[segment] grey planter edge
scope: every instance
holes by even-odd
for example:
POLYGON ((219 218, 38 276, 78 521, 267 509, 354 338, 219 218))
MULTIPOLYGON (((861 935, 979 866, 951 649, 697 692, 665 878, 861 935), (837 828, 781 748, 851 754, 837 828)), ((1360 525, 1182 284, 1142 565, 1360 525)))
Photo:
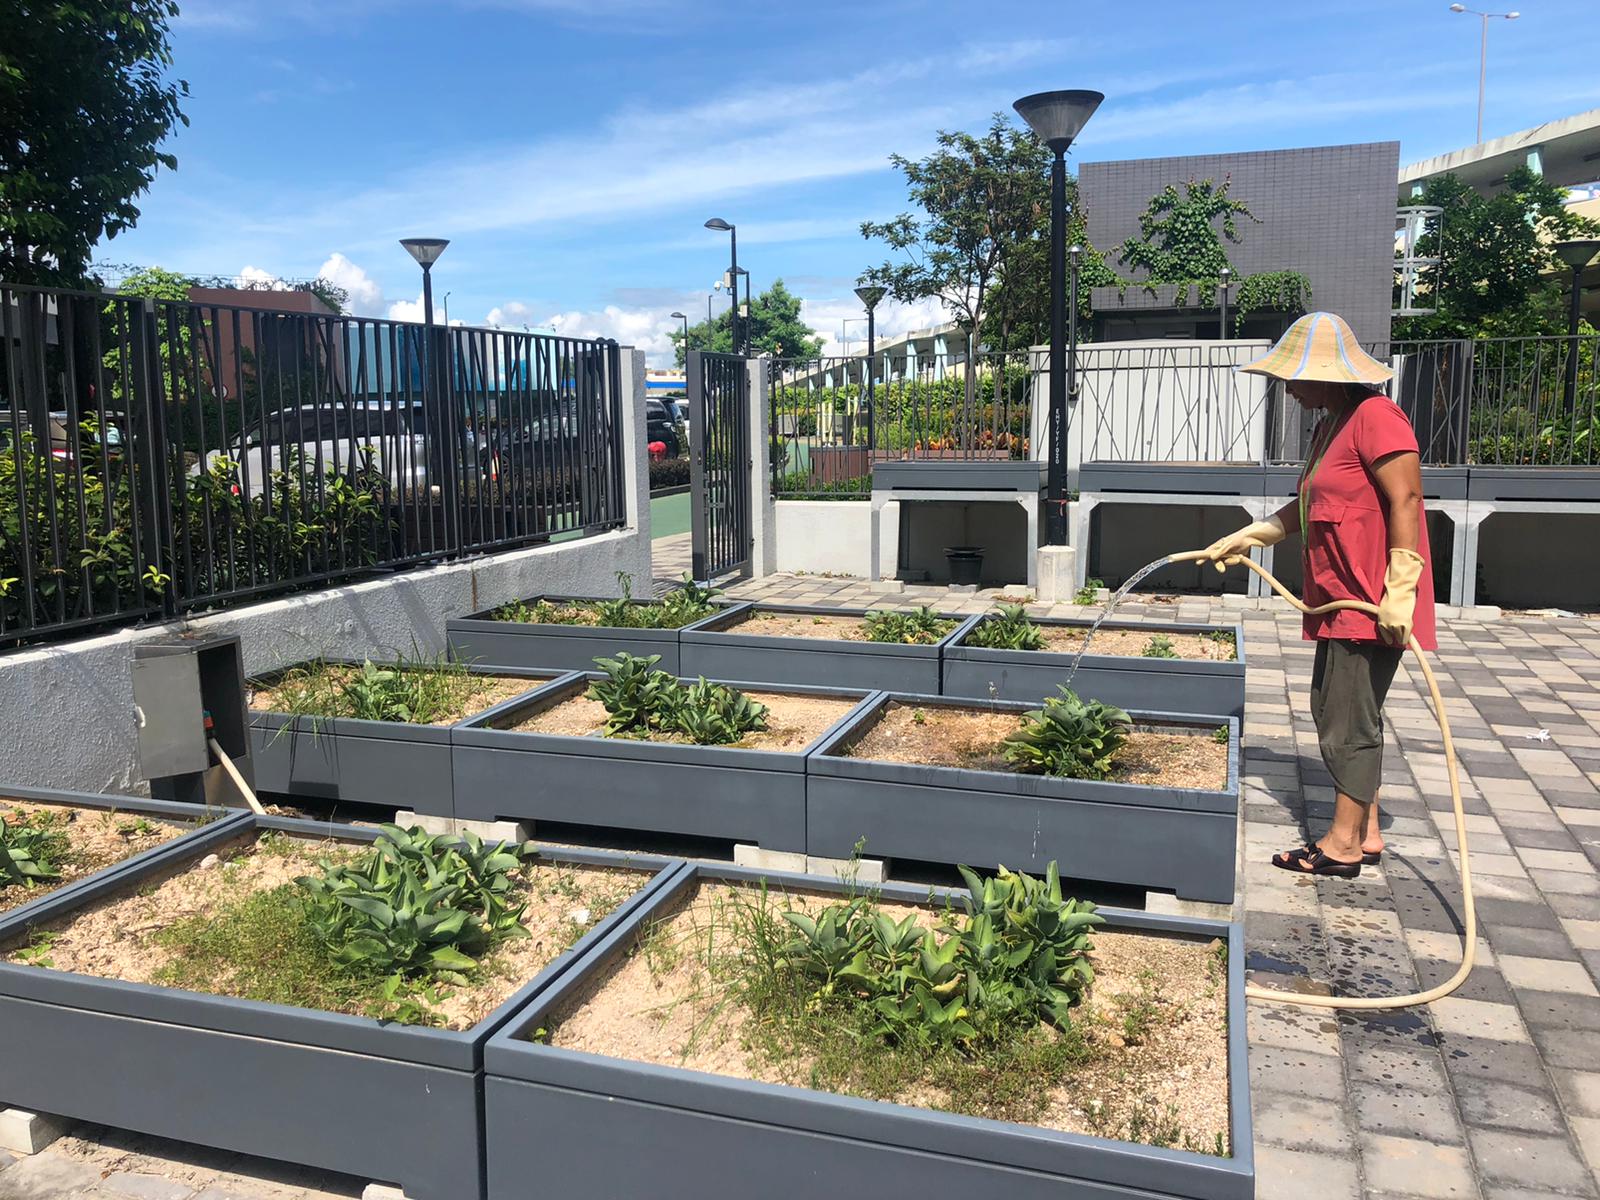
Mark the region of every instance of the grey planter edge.
MULTIPOLYGON (((729 1135, 729 1122, 749 1122, 823 1147, 899 1151, 908 1174, 896 1176, 911 1195, 914 1183, 937 1183, 955 1162, 972 1169, 972 1180, 991 1172, 995 1193, 1018 1194, 1013 1181, 1026 1171, 1030 1198, 1074 1180, 1100 1186, 1105 1197, 1140 1188, 1139 1194, 1197 1200, 1251 1200, 1255 1174, 1249 1089, 1243 928, 1239 923, 1102 908, 1108 927, 1220 938, 1227 944, 1227 1041, 1231 1158, 1222 1158, 840 1095, 562 1049, 529 1040, 529 1035, 626 953, 648 921, 667 912, 697 881, 764 882, 779 889, 843 893, 850 886, 837 880, 692 862, 589 950, 582 961, 491 1036, 485 1048, 488 1171, 491 1200, 523 1200, 526 1153, 541 1129, 527 1120, 529 1108, 604 1098, 605 1112, 633 1127, 671 1113, 674 1144, 692 1131, 698 1143, 683 1148, 684 1159, 719 1163, 719 1171, 766 1179, 770 1166, 729 1135), (703 1130, 685 1126, 685 1118, 703 1117, 703 1130)), ((853 1194, 852 1162, 842 1153, 815 1159, 819 1174, 805 1181, 806 1194, 853 1194)), ((874 889, 883 899, 921 906, 964 892, 890 883, 874 889)), ((540 1184, 563 1185, 566 1174, 542 1146, 540 1184)), ((582 1171, 587 1149, 560 1147, 555 1153, 582 1171)))
POLYGON ((536 733, 486 727, 500 716, 538 712, 564 702, 597 677, 597 673, 571 673, 491 714, 484 714, 452 729, 453 790, 457 815, 469 819, 549 820, 751 842, 766 848, 803 852, 805 844, 805 777, 811 752, 873 702, 878 694, 867 690, 734 682, 741 689, 835 696, 853 701, 850 709, 808 745, 789 751, 753 750, 611 738, 536 733))
MULTIPOLYGON (((1075 692, 1126 708, 1204 711, 1190 708, 1212 687, 1227 700, 1216 710, 1232 716, 1243 716, 1247 662, 1242 621, 1229 624, 1128 619, 1106 621, 1100 628, 1187 634, 1225 632, 1234 635, 1236 655, 1233 661, 1142 658, 1138 656, 1094 654, 1083 654, 1074 683, 1075 692)), ((969 635, 994 614, 988 613, 945 648, 940 688, 943 695, 980 699, 989 699, 987 670, 998 668, 1008 676, 997 698, 1035 701, 1056 693, 1056 687, 1071 669, 1074 655, 1066 652, 993 649, 963 644, 969 635), (1044 685, 1019 695, 1025 681, 1044 685)), ((1087 628, 1095 623, 1088 618, 1033 617, 1037 625, 1087 628)))
MULTIPOLYGON (((482 1051, 488 1037, 684 868, 680 859, 542 847, 549 860, 630 868, 649 873, 634 894, 470 1030, 450 1031, 0 963, 0 1014, 28 1045, 0 1062, 0 1096, 39 1111, 401 1184, 420 1200, 483 1194, 481 1091, 482 1051), (59 1069, 63 1045, 93 1061, 103 1052, 119 1061, 119 1072, 59 1069), (392 1132, 408 1123, 425 1124, 436 1137, 395 1139, 392 1132), (170 1080, 170 1090, 158 1095, 152 1078, 170 1080)), ((111 883, 119 890, 174 869, 222 844, 269 831, 370 843, 379 830, 241 813, 147 859, 139 872, 123 872, 111 883)), ((0 920, 0 943, 9 942, 42 921, 60 918, 112 889, 97 878, 55 892, 22 920, 11 914, 0 920)))

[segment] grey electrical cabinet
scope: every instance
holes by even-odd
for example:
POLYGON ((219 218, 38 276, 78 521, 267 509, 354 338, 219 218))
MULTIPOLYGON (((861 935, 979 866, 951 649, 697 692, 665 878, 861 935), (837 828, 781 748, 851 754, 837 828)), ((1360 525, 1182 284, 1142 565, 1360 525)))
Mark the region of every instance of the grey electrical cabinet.
POLYGON ((207 798, 207 776, 214 766, 208 743, 207 715, 213 724, 210 734, 242 770, 249 753, 245 682, 240 641, 237 636, 181 637, 168 641, 136 644, 133 651, 132 676, 138 730, 137 739, 142 773, 152 784, 152 792, 167 798, 205 802, 207 798))

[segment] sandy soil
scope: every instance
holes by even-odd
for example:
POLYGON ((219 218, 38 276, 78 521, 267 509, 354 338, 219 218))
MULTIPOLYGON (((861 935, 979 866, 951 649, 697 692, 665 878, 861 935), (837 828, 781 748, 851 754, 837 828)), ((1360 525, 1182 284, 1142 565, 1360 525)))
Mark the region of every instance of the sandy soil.
POLYGON ((833 640, 868 641, 861 618, 821 614, 815 616, 797 613, 755 611, 733 624, 721 628, 718 632, 737 635, 775 637, 800 637, 833 640))
MULTIPOLYGON (((1126 1138, 1131 1119, 1177 1127, 1196 1147, 1214 1148, 1216 1135, 1229 1136, 1225 984, 1211 944, 1191 938, 1099 931, 1092 938, 1096 980, 1077 1017, 1088 1029, 1093 1055, 1055 1081, 1039 1125, 1058 1130, 1126 1138), (1138 997, 1149 1010, 1148 1032, 1131 1045, 1123 1035, 1123 1015, 1138 997)), ((794 1086, 811 1086, 811 1062, 801 1058, 775 1063, 752 1047, 750 1014, 733 1001, 708 962, 707 946, 725 954, 733 931, 728 911, 732 888, 704 886, 604 976, 555 1021, 550 1041, 556 1046, 621 1058, 794 1086)), ((926 1107, 948 1107, 945 1098, 930 1089, 896 1099, 926 1107)), ((828 899, 772 895, 768 903, 810 908, 828 899)), ((897 918, 909 909, 885 905, 882 911, 897 918)))
MULTIPOLYGON (((746 691, 749 698, 768 707, 768 730, 748 733, 740 741, 721 748, 778 751, 802 749, 818 738, 854 706, 855 700, 834 697, 797 695, 778 692, 746 691)), ((607 717, 605 706, 580 694, 536 715, 506 727, 521 732, 582 736, 600 736, 607 717)), ((659 736, 647 740, 683 743, 686 739, 679 736, 659 736)))
MULTIPOLYGON (((436 720, 428 723, 436 727, 450 725, 508 699, 515 697, 542 685, 546 680, 522 677, 484 675, 471 677, 473 685, 462 701, 436 720)), ((260 711, 287 711, 287 705, 280 700, 280 688, 278 684, 254 684, 250 686, 248 701, 250 709, 260 711)), ((356 673, 355 667, 338 670, 341 677, 348 677, 356 673)))
POLYGON ((81 878, 180 836, 187 827, 141 814, 15 800, 0 796, 0 818, 19 825, 35 814, 50 814, 67 838, 71 856, 58 864, 61 880, 29 887, 0 885, 0 913, 32 901, 81 878))
MULTIPOLYGON (((1102 628, 1093 637, 1089 654, 1094 655, 1140 657, 1158 631, 1102 628)), ((1234 661, 1237 656, 1234 644, 1229 641, 1219 641, 1201 634, 1166 632, 1172 648, 1179 659, 1219 661, 1234 661)), ((1082 628, 1042 625, 1040 629, 1045 641, 1045 651, 1077 654, 1082 647, 1086 630, 1082 628)))
MULTIPOLYGON (((937 706, 918 708, 892 702, 878 721, 846 753, 853 758, 1010 772, 999 744, 1021 724, 1018 713, 937 706)), ((1216 789, 1227 787, 1227 747, 1206 733, 1192 734, 1149 731, 1136 727, 1114 759, 1114 781, 1216 789)))
MULTIPOLYGON (((226 861, 209 869, 196 864, 148 889, 112 897, 46 928, 51 935, 48 957, 54 969, 137 983, 152 983, 174 952, 156 941, 158 932, 184 918, 213 911, 232 899, 293 884, 295 878, 315 871, 319 859, 341 860, 359 852, 346 842, 280 842, 267 853, 255 841, 245 841, 222 853, 226 861)), ((523 922, 533 936, 507 943, 484 964, 483 976, 471 986, 453 988, 438 1009, 446 1028, 469 1029, 513 994, 586 931, 648 880, 645 872, 536 863, 523 871, 516 893, 529 901, 523 922)), ((1 952, 7 962, 24 962, 23 946, 9 945, 1 952)), ((225 979, 211 990, 214 994, 231 995, 225 979)))

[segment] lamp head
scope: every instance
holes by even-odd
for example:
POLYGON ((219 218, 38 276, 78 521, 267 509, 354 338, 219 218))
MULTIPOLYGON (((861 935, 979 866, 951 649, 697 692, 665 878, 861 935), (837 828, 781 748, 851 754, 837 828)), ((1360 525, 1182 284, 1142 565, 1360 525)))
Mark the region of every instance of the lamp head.
POLYGON ((1600 250, 1600 239, 1580 239, 1555 243, 1552 248, 1558 257, 1575 272, 1583 270, 1600 250))
POLYGON ((1017 100, 1013 107, 1040 140, 1057 153, 1065 152, 1104 99, 1103 93, 1087 90, 1058 90, 1033 94, 1017 100))
POLYGON ((687 319, 687 315, 684 313, 679 311, 675 311, 670 314, 671 319, 687 319))
POLYGON ((862 285, 855 288, 855 293, 869 312, 875 309, 876 305, 880 303, 886 293, 887 289, 880 285, 862 285))
POLYGON ((1463 13, 1467 11, 1465 5, 1458 3, 1453 3, 1449 6, 1449 10, 1454 13, 1463 13))
POLYGON ((448 239, 419 237, 401 239, 400 243, 420 266, 428 268, 438 259, 449 243, 448 239))
POLYGON ((723 219, 714 217, 708 220, 704 224, 704 228, 720 231, 732 231, 735 227, 723 219))

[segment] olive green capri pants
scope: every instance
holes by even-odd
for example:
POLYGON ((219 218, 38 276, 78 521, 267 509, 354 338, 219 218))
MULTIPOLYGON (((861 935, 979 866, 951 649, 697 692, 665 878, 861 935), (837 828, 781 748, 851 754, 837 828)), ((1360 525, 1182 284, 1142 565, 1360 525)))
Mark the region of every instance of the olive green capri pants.
POLYGON ((1319 639, 1317 645, 1310 694, 1311 711, 1318 734, 1321 755, 1338 791, 1366 804, 1375 801, 1381 780, 1384 724, 1381 710, 1405 649, 1378 643, 1357 642, 1339 639, 1319 639))

